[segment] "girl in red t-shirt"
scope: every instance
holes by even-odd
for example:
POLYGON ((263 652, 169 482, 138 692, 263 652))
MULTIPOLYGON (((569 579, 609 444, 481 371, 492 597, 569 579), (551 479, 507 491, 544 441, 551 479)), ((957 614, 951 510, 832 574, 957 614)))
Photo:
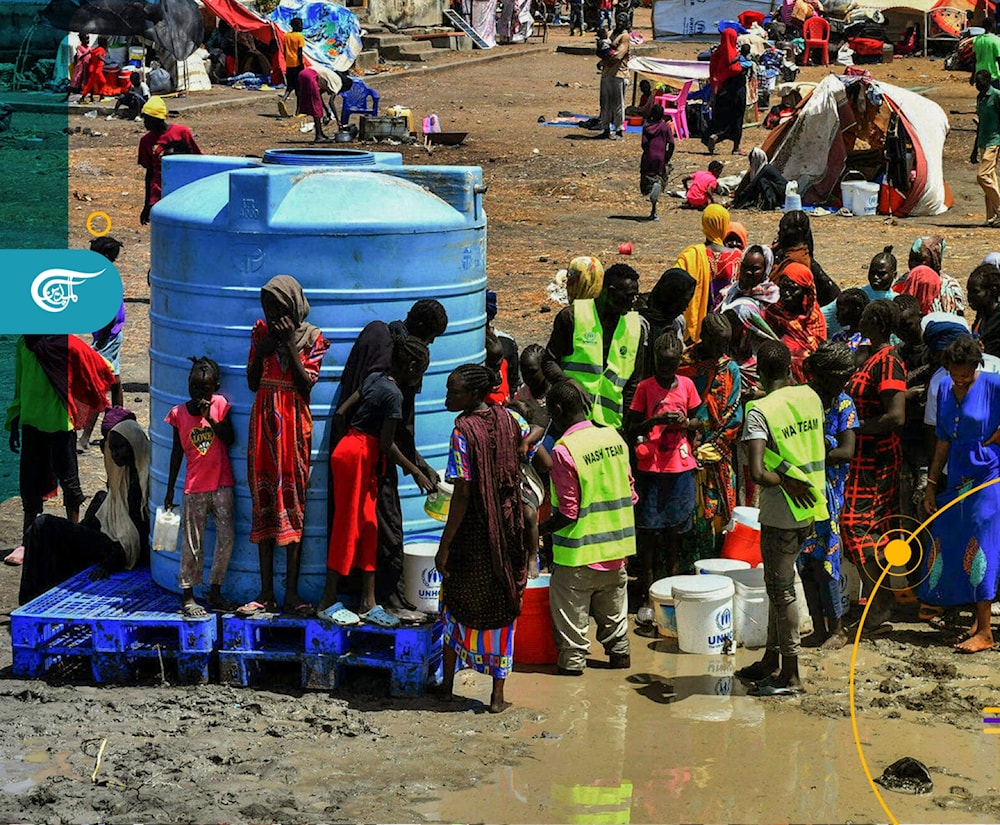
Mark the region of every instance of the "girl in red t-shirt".
POLYGON ((225 600, 221 592, 234 544, 234 478, 228 452, 235 439, 228 401, 216 392, 220 389, 220 370, 216 361, 203 357, 194 360, 188 381, 190 400, 171 409, 164 420, 173 427, 173 442, 164 507, 173 509, 175 484, 183 459, 187 457, 187 469, 184 486, 180 580, 182 592, 182 611, 185 616, 195 618, 207 615, 203 607, 196 602, 192 588, 203 583, 205 529, 210 513, 215 518, 216 544, 210 576, 209 604, 216 609, 231 611, 237 606, 225 600))

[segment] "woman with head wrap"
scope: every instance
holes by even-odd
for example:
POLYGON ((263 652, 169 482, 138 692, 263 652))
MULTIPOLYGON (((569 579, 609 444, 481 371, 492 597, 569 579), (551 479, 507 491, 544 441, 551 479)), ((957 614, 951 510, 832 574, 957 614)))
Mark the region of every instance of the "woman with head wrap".
POLYGON ((935 434, 937 439, 929 470, 925 501, 926 513, 936 516, 931 527, 932 542, 923 568, 926 573, 919 588, 921 600, 933 605, 948 606, 975 604, 972 628, 954 646, 961 653, 974 653, 992 649, 991 604, 996 598, 1000 568, 1000 487, 992 483, 1000 477, 1000 376, 981 372, 982 350, 970 335, 952 341, 941 354, 941 362, 949 374, 940 387, 935 434), (969 489, 978 490, 975 497, 951 507, 969 489))
POLYGON ((264 319, 258 320, 252 329, 247 371, 248 387, 255 395, 250 415, 247 453, 248 467, 247 478, 253 507, 249 541, 258 544, 261 581, 260 595, 237 611, 245 616, 277 610, 273 574, 274 547, 286 547, 285 611, 301 616, 310 616, 313 608, 300 598, 297 590, 306 497, 309 477, 313 422, 309 401, 312 388, 319 378, 320 365, 330 345, 317 327, 305 321, 311 309, 300 284, 289 275, 276 275, 260 291, 264 319))
POLYGON ((570 302, 579 299, 595 299, 601 293, 603 286, 604 269, 601 263, 596 257, 586 256, 578 256, 571 260, 567 269, 566 282, 567 294, 570 302))
MULTIPOLYGON (((849 381, 845 390, 855 403, 860 421, 856 451, 850 467, 845 487, 844 505, 841 515, 841 533, 845 555, 862 573, 862 581, 867 597, 884 569, 877 557, 882 536, 890 527, 889 520, 898 514, 899 476, 902 459, 899 431, 905 420, 906 373, 904 364, 889 340, 898 323, 898 309, 891 301, 879 300, 871 303, 864 309, 859 326, 860 333, 870 341, 870 357, 849 381)), ((890 597, 880 590, 875 602, 869 601, 869 615, 865 625, 865 633, 872 633, 885 623, 891 613, 890 597)))
POLYGON ((805 383, 803 365, 805 358, 817 350, 820 342, 826 339, 827 333, 825 321, 817 301, 812 273, 806 266, 792 262, 784 266, 777 284, 780 292, 780 301, 764 308, 764 316, 770 326, 789 348, 792 358, 792 375, 798 383, 805 383))
MULTIPOLYGON (((664 272, 646 298, 645 305, 639 312, 649 325, 647 340, 656 340, 664 331, 673 331, 683 344, 687 342, 687 331, 685 313, 696 291, 696 281, 686 270, 674 266, 664 272)), ((652 375, 652 355, 648 352, 649 364, 644 374, 652 375)))
POLYGON ((784 213, 779 223, 778 236, 772 245, 775 261, 775 270, 772 279, 775 283, 779 283, 781 271, 790 263, 801 263, 812 271, 818 301, 821 306, 826 306, 836 300, 840 293, 840 288, 824 270, 814 257, 814 245, 809 218, 806 212, 799 210, 784 213))
POLYGON ((974 269, 968 279, 968 299, 970 308, 977 313, 971 330, 979 336, 985 352, 991 355, 1000 356, 1000 268, 993 265, 984 263, 974 269))
MULTIPOLYGON (((947 246, 944 238, 939 235, 931 235, 917 238, 911 248, 908 258, 908 270, 911 271, 921 265, 929 267, 941 278, 940 292, 933 301, 933 311, 950 312, 963 316, 966 306, 965 295, 958 281, 943 271, 943 259, 947 246)), ((909 273, 898 279, 897 283, 907 278, 909 273)))
POLYGON ((756 368, 756 352, 760 343, 766 340, 779 340, 779 337, 762 316, 760 307, 756 301, 746 297, 735 299, 724 308, 724 315, 729 320, 732 330, 732 335, 729 352, 739 366, 741 373, 741 387, 744 401, 756 397, 761 387, 756 368))
POLYGON ((729 212, 721 205, 711 204, 702 212, 702 230, 706 241, 688 247, 681 252, 675 265, 687 272, 696 280, 695 294, 685 311, 686 327, 686 338, 695 343, 699 341, 702 320, 708 312, 715 311, 734 280, 742 254, 740 250, 727 248, 724 243, 730 224, 729 212))
POLYGON ((822 342, 816 352, 806 359, 805 367, 810 377, 810 385, 820 397, 825 410, 824 432, 826 444, 826 501, 829 514, 829 520, 814 523, 813 532, 802 548, 802 580, 818 643, 826 649, 840 649, 848 641, 842 631, 842 606, 839 588, 841 549, 839 520, 844 498, 844 490, 850 462, 854 455, 859 421, 853 399, 842 390, 855 370, 855 353, 844 344, 822 342))
POLYGON ((921 313, 925 315, 936 309, 935 305, 941 293, 942 287, 942 279, 931 267, 924 265, 917 265, 904 278, 892 287, 892 291, 897 294, 905 294, 914 296, 918 301, 921 313))
POLYGON ((742 421, 740 366, 727 354, 732 336, 732 327, 725 314, 709 313, 703 323, 701 342, 687 350, 677 373, 691 379, 703 403, 691 420, 698 424, 693 428, 693 445, 699 468, 695 473, 696 505, 693 529, 682 541, 682 570, 690 569, 699 559, 717 556, 716 541, 729 521, 736 502, 736 481, 733 452, 742 421))
POLYGON ((748 242, 748 233, 744 224, 734 221, 730 221, 729 229, 724 239, 724 245, 729 248, 734 248, 738 249, 742 252, 746 249, 748 242))
POLYGON ((770 279, 771 271, 773 267, 773 254, 769 248, 761 245, 752 245, 744 251, 740 262, 738 278, 724 296, 719 309, 724 312, 738 298, 748 298, 755 301, 760 305, 776 303, 780 297, 778 288, 770 279))
POLYGON ((105 425, 121 418, 111 429, 102 425, 104 463, 107 476, 107 491, 101 491, 95 495, 83 519, 78 523, 50 515, 39 515, 25 534, 25 553, 19 597, 20 604, 24 604, 61 582, 92 565, 99 565, 92 578, 123 570, 130 570, 140 563, 148 563, 149 518, 148 513, 149 439, 136 420, 118 415, 104 418, 105 425))
POLYGON ((737 188, 730 205, 734 209, 744 209, 753 208, 768 211, 780 208, 784 202, 785 190, 788 182, 768 161, 767 154, 759 147, 755 147, 750 153, 748 160, 749 169, 737 188))
POLYGON ((739 154, 739 147, 742 136, 746 105, 746 79, 741 65, 736 32, 730 28, 721 32, 721 44, 713 51, 709 64, 709 75, 713 98, 712 115, 709 134, 702 138, 710 154, 714 154, 716 144, 723 140, 733 140, 733 154, 739 154))

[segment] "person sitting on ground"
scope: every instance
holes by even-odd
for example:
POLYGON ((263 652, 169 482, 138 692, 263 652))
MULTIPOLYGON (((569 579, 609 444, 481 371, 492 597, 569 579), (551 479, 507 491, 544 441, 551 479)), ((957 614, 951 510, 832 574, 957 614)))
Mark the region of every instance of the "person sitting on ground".
POLYGON ((654 104, 655 95, 650 81, 644 79, 639 82, 639 89, 640 93, 637 105, 631 105, 627 106, 625 112, 626 116, 640 116, 646 119, 654 104))
POLYGON ((902 33, 894 46, 894 54, 904 56, 912 55, 917 49, 918 36, 916 23, 910 22, 902 33))
MULTIPOLYGON (((42 511, 44 498, 55 489, 57 480, 62 489, 67 521, 74 523, 79 520, 80 507, 85 499, 80 483, 75 430, 84 426, 94 410, 104 410, 107 406, 107 394, 115 379, 107 361, 74 335, 26 335, 17 340, 14 373, 13 399, 7 410, 6 425, 10 432, 9 445, 12 452, 20 454, 19 489, 23 512, 23 529, 27 530, 42 511)), ((25 551, 22 545, 13 550, 4 561, 12 566, 20 565, 25 551)))
POLYGON ((666 184, 666 179, 670 169, 670 162, 675 149, 675 145, 672 124, 663 118, 663 108, 659 104, 652 106, 642 132, 642 154, 640 164, 640 192, 644 197, 648 196, 651 204, 650 220, 658 220, 657 211, 658 199, 666 184))
POLYGON ((750 208, 770 211, 781 208, 784 202, 785 190, 788 181, 768 162, 767 154, 759 147, 754 147, 748 158, 748 171, 738 186, 729 204, 729 208, 750 208))
POLYGON ((116 408, 106 414, 102 422, 104 464, 107 475, 107 490, 96 493, 81 523, 49 515, 38 515, 25 534, 25 549, 18 603, 23 605, 65 580, 93 565, 99 565, 91 575, 95 579, 148 562, 149 516, 148 512, 149 440, 131 412, 116 408))
POLYGON ((150 90, 143 77, 142 70, 137 69, 130 74, 130 89, 118 96, 113 112, 113 116, 131 120, 138 118, 142 107, 150 96, 150 90))
POLYGON ((215 521, 216 539, 210 576, 209 604, 215 609, 225 612, 235 610, 237 605, 226 600, 221 592, 235 541, 234 516, 234 478, 228 452, 235 440, 229 402, 219 393, 221 373, 218 363, 206 357, 193 358, 188 380, 189 400, 172 408, 164 420, 173 428, 173 440, 164 505, 168 511, 174 508, 175 483, 183 461, 188 460, 183 493, 181 559, 179 582, 182 592, 182 614, 190 618, 199 618, 208 614, 195 600, 194 587, 203 585, 205 532, 210 513, 215 521))
POLYGON ((686 188, 685 200, 682 206, 686 208, 703 209, 711 204, 716 203, 715 194, 718 189, 718 178, 722 173, 724 167, 722 161, 712 161, 707 170, 700 170, 682 178, 682 185, 686 188))
POLYGON ((790 371, 792 354, 782 342, 763 342, 759 348, 757 366, 767 394, 762 398, 748 403, 742 440, 748 444, 750 473, 760 490, 761 549, 766 589, 770 605, 767 632, 767 649, 761 660, 736 672, 738 678, 753 683, 750 696, 785 696, 803 692, 798 663, 800 648, 800 610, 804 608, 796 597, 794 582, 797 560, 815 522, 830 519, 826 503, 824 412, 821 400, 810 386, 792 386, 790 371), (781 467, 782 471, 768 470, 768 466, 781 467))

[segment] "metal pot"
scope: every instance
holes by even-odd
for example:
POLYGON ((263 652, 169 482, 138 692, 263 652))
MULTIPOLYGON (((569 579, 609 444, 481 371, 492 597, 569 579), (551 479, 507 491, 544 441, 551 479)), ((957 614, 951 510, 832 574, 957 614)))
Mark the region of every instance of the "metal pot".
POLYGON ((335 141, 341 143, 348 143, 352 141, 353 137, 352 133, 348 130, 340 130, 335 133, 335 141))

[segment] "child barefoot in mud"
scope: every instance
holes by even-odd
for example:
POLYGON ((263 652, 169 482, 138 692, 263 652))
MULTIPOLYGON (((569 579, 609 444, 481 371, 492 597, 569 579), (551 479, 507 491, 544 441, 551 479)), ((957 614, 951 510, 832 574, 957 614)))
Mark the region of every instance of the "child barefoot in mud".
POLYGON ((216 362, 206 357, 191 358, 193 364, 188 381, 190 400, 173 408, 164 420, 173 427, 173 441, 164 507, 173 509, 175 484, 183 459, 187 457, 187 471, 184 485, 180 579, 182 591, 182 611, 185 617, 197 618, 207 615, 203 607, 196 602, 193 589, 203 583, 205 529, 210 512, 215 519, 216 543, 210 575, 210 607, 229 612, 236 607, 221 596, 221 586, 226 574, 234 543, 234 478, 227 450, 234 442, 235 436, 229 413, 232 405, 217 392, 220 387, 220 369, 216 362))
POLYGON ((521 599, 527 578, 518 448, 522 440, 522 430, 505 408, 485 402, 487 394, 500 382, 497 373, 485 366, 469 364, 458 367, 448 378, 445 405, 449 411, 458 413, 451 438, 446 479, 455 485, 447 521, 434 562, 442 576, 441 617, 444 628, 442 699, 452 699, 457 661, 493 677, 489 711, 498 714, 510 706, 504 697, 505 680, 513 666, 513 624, 521 609, 521 599))
POLYGON ((287 548, 284 611, 300 617, 310 617, 315 611, 297 593, 313 427, 309 399, 329 343, 317 327, 304 321, 311 309, 300 284, 289 275, 276 275, 261 289, 261 304, 266 319, 258 320, 252 330, 247 372, 248 387, 255 393, 248 437, 248 481, 252 504, 251 542, 259 544, 261 587, 260 595, 237 611, 243 616, 276 611, 273 562, 275 546, 287 548), (273 426, 275 419, 282 422, 280 429, 273 426))
POLYGON ((531 404, 524 401, 512 400, 506 405, 521 429, 523 436, 520 448, 522 484, 521 498, 523 515, 525 524, 524 541, 528 562, 528 578, 536 578, 540 575, 539 554, 538 512, 549 485, 542 480, 547 477, 552 467, 551 458, 541 441, 545 434, 545 427, 539 423, 539 414, 544 415, 536 401, 531 404))
POLYGON ((766 396, 748 403, 743 438, 749 449, 749 468, 752 479, 760 488, 761 547, 765 585, 770 603, 766 652, 761 660, 736 672, 738 678, 755 684, 748 692, 756 696, 784 696, 804 692, 797 665, 800 651, 799 612, 802 607, 796 599, 794 581, 796 561, 815 521, 829 519, 825 501, 825 465, 824 410, 819 397, 810 387, 791 385, 791 353, 781 341, 766 341, 758 348, 757 365, 766 396))

